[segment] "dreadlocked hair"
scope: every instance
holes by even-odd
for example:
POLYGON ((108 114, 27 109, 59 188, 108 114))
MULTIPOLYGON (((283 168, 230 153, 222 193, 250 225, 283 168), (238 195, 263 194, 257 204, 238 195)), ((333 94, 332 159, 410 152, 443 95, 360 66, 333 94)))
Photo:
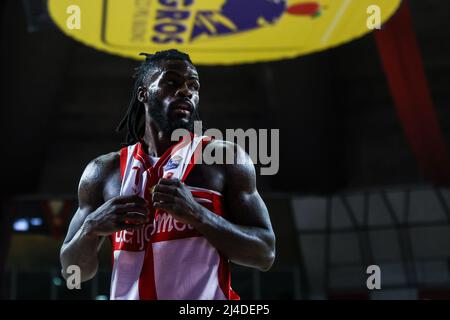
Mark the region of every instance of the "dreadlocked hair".
POLYGON ((161 51, 154 54, 144 53, 139 54, 146 57, 140 66, 136 68, 133 77, 136 79, 134 83, 131 99, 128 106, 127 112, 120 122, 116 129, 117 132, 120 132, 126 128, 127 130, 125 145, 131 145, 140 141, 144 134, 145 126, 145 114, 144 105, 138 99, 138 88, 144 84, 150 74, 151 70, 157 67, 158 62, 162 60, 181 60, 186 61, 192 64, 192 62, 188 54, 186 54, 175 49, 171 49, 169 50, 161 51))

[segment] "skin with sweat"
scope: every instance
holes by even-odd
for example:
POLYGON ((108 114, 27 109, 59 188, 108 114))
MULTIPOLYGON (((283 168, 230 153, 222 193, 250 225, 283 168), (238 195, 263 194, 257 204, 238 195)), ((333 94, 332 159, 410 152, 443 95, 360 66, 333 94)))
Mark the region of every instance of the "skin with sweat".
MULTIPOLYGON (((275 255, 275 238, 267 209, 256 188, 256 176, 254 167, 248 155, 234 143, 214 139, 210 146, 223 152, 233 151, 235 155, 235 164, 196 164, 184 184, 175 179, 161 179, 155 187, 151 201, 155 207, 165 210, 180 222, 189 223, 209 241, 212 245, 232 262, 264 271, 272 266, 275 255), (217 191, 223 195, 223 207, 226 218, 220 217, 196 202, 185 184, 217 191)), ((113 152, 94 159, 85 169, 80 180, 78 192, 79 206, 72 220, 60 254, 63 276, 67 279, 66 268, 74 264, 80 266, 82 281, 90 280, 96 273, 98 268, 98 251, 105 238, 117 231, 142 227, 150 218, 146 216, 148 202, 137 196, 119 196, 121 186, 119 152, 113 152)), ((191 128, 195 111, 198 106, 200 85, 196 68, 189 62, 181 60, 162 60, 138 90, 138 99, 145 107, 145 132, 143 138, 143 144, 149 156, 159 157, 174 143, 171 139, 171 132, 177 128, 191 128)))

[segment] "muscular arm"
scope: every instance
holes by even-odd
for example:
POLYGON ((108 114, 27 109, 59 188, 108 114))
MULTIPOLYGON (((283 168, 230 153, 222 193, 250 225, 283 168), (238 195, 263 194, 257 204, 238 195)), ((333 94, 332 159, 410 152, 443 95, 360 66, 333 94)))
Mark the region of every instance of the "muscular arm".
POLYGON ((86 281, 92 278, 96 274, 98 267, 98 262, 97 253, 101 246, 102 242, 99 237, 88 232, 86 218, 103 203, 103 187, 105 181, 103 171, 103 162, 99 160, 95 160, 86 167, 80 180, 78 191, 78 195, 79 207, 71 221, 67 234, 61 249, 60 256, 62 268, 62 276, 67 277, 66 271, 68 266, 74 264, 79 266, 81 270, 81 280, 86 281))
POLYGON ((257 268, 264 271, 268 270, 272 266, 275 256, 275 237, 273 233, 267 208, 256 188, 255 170, 252 164, 247 163, 239 165, 228 165, 226 179, 227 183, 225 197, 225 204, 229 221, 217 215, 210 212, 203 207, 203 211, 201 221, 193 226, 207 237, 210 242, 220 251, 224 253, 230 260, 238 264, 257 268))
POLYGON ((100 157, 90 163, 86 168, 80 180, 78 195, 79 207, 71 221, 68 231, 60 252, 60 256, 63 277, 67 278, 66 270, 69 265, 79 265, 81 272, 81 281, 87 281, 94 277, 98 268, 98 252, 105 237, 119 230, 141 227, 146 221, 147 206, 144 200, 136 196, 119 196, 120 186, 120 181, 117 176, 119 168, 119 158, 116 152, 100 157), (105 199, 107 192, 115 194, 109 199, 105 199))
POLYGON ((275 256, 275 238, 267 209, 256 188, 256 180, 254 167, 246 153, 237 147, 237 158, 241 164, 226 165, 225 178, 226 182, 225 191, 225 206, 227 210, 227 219, 219 216, 200 205, 192 202, 181 184, 176 184, 177 191, 173 191, 174 186, 169 182, 161 181, 162 185, 168 182, 169 186, 162 186, 155 188, 153 201, 157 201, 154 205, 172 213, 176 218, 188 222, 208 239, 211 244, 235 263, 266 271, 272 266, 275 256), (168 200, 167 195, 176 193, 181 200, 168 200), (161 200, 168 202, 162 203, 157 202, 161 200), (162 195, 158 191, 162 191, 166 195, 162 195))

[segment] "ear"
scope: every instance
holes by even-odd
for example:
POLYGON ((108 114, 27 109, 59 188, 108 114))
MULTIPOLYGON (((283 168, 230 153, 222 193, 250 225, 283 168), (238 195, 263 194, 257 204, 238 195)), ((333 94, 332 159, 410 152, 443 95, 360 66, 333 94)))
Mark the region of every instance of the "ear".
POLYGON ((148 101, 148 92, 147 88, 143 86, 139 86, 137 92, 137 99, 142 103, 144 103, 148 101))

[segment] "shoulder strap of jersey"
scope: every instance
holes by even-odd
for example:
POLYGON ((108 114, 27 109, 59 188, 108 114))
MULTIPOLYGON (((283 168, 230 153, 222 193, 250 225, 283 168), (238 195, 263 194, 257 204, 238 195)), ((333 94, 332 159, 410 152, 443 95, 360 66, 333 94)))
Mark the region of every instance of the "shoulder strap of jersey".
POLYGON ((205 136, 193 136, 189 143, 184 144, 184 146, 180 148, 174 148, 174 151, 170 155, 170 157, 167 162, 164 166, 163 171, 164 169, 163 176, 169 178, 173 177, 184 181, 189 173, 200 158, 203 147, 206 141, 210 140, 212 138, 205 136))
POLYGON ((205 146, 213 140, 211 137, 206 136, 202 136, 201 138, 200 136, 199 142, 196 146, 194 151, 181 179, 181 181, 184 181, 187 177, 200 158, 201 160, 203 150, 205 146))
POLYGON ((121 148, 120 151, 120 166, 121 180, 123 180, 124 175, 128 159, 128 146, 121 148))

